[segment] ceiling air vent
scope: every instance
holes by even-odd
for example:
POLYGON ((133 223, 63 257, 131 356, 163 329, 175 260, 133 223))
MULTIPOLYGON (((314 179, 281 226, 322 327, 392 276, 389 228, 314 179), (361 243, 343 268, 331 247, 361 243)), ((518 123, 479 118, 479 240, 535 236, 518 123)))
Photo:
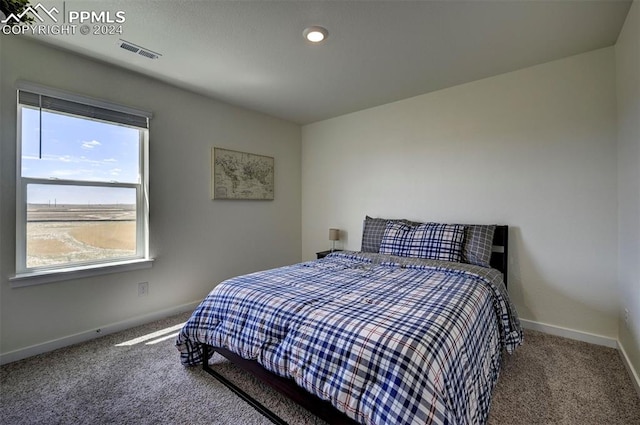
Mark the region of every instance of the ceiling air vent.
POLYGON ((138 53, 139 55, 150 58, 151 59, 156 59, 159 57, 158 54, 153 53, 153 52, 142 49, 140 49, 138 53))
POLYGON ((139 48, 133 45, 126 42, 122 41, 120 45, 120 47, 126 50, 130 51, 134 53, 138 53, 140 50, 139 48))
POLYGON ((144 48, 135 44, 121 39, 118 46, 130 52, 135 53, 147 58, 152 59, 156 59, 163 55, 144 48))

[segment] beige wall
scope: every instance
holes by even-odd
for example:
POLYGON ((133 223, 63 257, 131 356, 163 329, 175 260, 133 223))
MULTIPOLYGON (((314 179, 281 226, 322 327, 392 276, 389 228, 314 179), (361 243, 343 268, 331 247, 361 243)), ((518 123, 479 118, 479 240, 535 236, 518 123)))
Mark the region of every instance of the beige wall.
POLYGON ((616 113, 614 48, 607 48, 304 126, 302 132, 302 258, 310 260, 315 252, 328 247, 327 228, 338 227, 344 231, 343 247, 359 250, 364 215, 450 222, 510 224, 510 291, 520 315, 525 319, 616 339, 618 323, 617 271, 616 113))
POLYGON ((20 38, 3 36, 1 55, 1 144, 2 190, 1 195, 0 316, 0 353, 5 354, 124 322, 200 300, 217 283, 230 276, 299 261, 301 248, 300 126, 218 102, 127 71, 20 38), (150 129, 150 247, 155 263, 151 269, 12 289, 7 279, 15 272, 15 147, 16 143, 15 82, 20 79, 152 111, 154 115, 150 129), (218 146, 275 157, 275 201, 210 201, 210 148, 218 146), (137 297, 137 282, 149 281, 149 296, 137 297))
POLYGON ((636 371, 640 374, 640 3, 636 0, 631 8, 620 36, 615 47, 617 78, 618 122, 618 191, 619 213, 619 259, 620 305, 619 340, 636 371), (629 320, 627 325, 624 320, 624 308, 629 309, 629 320))

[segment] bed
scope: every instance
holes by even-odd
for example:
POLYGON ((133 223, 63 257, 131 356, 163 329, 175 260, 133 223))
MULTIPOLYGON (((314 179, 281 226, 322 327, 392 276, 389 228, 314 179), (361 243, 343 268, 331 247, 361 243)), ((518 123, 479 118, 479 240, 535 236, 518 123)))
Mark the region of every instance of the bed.
POLYGON ((286 423, 211 368, 207 360, 217 352, 330 423, 391 424, 482 424, 486 422, 504 351, 511 353, 522 341, 522 333, 516 312, 507 295, 508 226, 455 225, 365 218, 361 251, 339 251, 321 259, 232 278, 216 286, 194 312, 179 334, 176 343, 183 365, 200 365, 275 423, 286 423))

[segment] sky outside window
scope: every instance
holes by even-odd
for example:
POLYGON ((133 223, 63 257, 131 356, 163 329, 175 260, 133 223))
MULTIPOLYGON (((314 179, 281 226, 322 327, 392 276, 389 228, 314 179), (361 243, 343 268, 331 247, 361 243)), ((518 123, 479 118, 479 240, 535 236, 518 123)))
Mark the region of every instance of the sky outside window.
MULTIPOLYGON (((39 146, 40 110, 23 106, 22 111, 22 177, 62 179, 85 181, 135 183, 139 183, 139 152, 140 134, 138 129, 83 118, 79 118, 42 110, 42 153, 39 146)), ((108 204, 115 203, 135 203, 135 199, 125 199, 116 195, 117 191, 106 188, 91 187, 89 192, 60 186, 52 186, 47 190, 41 190, 30 192, 29 203, 47 203, 56 198, 59 203, 84 204, 88 202, 108 204), (90 193, 91 201, 81 193, 90 193)))

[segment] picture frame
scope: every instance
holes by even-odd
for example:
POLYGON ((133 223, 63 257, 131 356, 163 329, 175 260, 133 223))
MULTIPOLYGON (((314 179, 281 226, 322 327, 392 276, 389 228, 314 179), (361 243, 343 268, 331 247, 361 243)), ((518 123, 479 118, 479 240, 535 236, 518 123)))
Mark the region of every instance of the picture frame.
POLYGON ((211 196, 213 200, 274 200, 274 157, 238 151, 217 147, 213 147, 211 151, 211 196))

